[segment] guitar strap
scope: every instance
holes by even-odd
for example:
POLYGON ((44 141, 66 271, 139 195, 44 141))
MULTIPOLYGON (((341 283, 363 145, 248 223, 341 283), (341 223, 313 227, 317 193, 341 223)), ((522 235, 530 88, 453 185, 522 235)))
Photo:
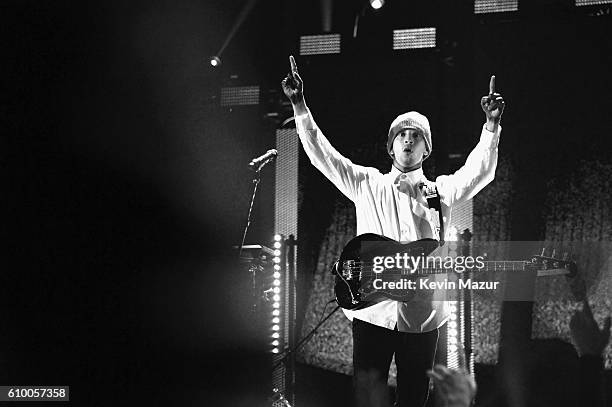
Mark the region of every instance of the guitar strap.
MULTIPOLYGON (((428 206, 431 212, 437 212, 439 221, 438 229, 439 235, 439 242, 440 246, 443 246, 445 242, 444 239, 445 234, 444 231, 444 225, 441 204, 440 197, 435 183, 431 182, 424 182, 419 185, 424 196, 427 200, 428 206)), ((435 219, 435 213, 432 213, 432 218, 435 219)))

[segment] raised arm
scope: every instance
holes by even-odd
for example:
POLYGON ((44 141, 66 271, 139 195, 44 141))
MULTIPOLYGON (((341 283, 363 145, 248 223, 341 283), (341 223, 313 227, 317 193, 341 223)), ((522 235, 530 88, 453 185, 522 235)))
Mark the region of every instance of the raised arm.
POLYGON ((367 168, 353 164, 350 160, 340 154, 330 143, 317 126, 306 104, 303 89, 303 82, 298 72, 294 57, 290 55, 290 72, 281 83, 283 91, 293 105, 297 131, 302 145, 312 164, 320 171, 345 195, 354 202, 360 180, 367 176, 367 168))
POLYGON ((475 195, 494 179, 498 156, 498 144, 501 131, 500 121, 505 107, 505 103, 502 96, 495 91, 495 76, 491 76, 489 84, 489 95, 481 97, 481 108, 485 114, 486 120, 482 130, 479 142, 469 155, 464 165, 452 175, 441 176, 436 179, 436 183, 440 192, 443 202, 449 206, 472 198, 475 195))

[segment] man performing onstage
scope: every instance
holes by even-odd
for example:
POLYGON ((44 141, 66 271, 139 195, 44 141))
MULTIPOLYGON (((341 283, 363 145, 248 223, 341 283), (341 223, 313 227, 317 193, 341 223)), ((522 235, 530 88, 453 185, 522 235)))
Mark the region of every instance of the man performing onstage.
MULTIPOLYGON (((305 102, 302 83, 294 58, 290 56, 291 71, 282 82, 283 91, 292 103, 299 138, 312 163, 345 195, 356 205, 357 234, 374 233, 402 242, 414 241, 425 238, 438 238, 436 227, 420 187, 427 181, 421 168, 423 160, 432 153, 432 139, 428 118, 414 111, 402 114, 393 121, 388 132, 387 150, 393 161, 390 172, 382 175, 377 169, 354 164, 335 150, 316 124, 305 102)), ((343 310, 352 323, 354 380, 356 403, 360 406, 386 406, 388 373, 394 353, 397 367, 397 406, 424 406, 428 396, 429 380, 426 373, 433 365, 440 327, 446 322, 448 315, 445 302, 418 302, 408 303, 387 300, 356 311, 343 310)), ((479 141, 461 168, 451 175, 437 177, 435 183, 440 197, 445 226, 450 220, 450 209, 453 205, 470 199, 494 178, 498 154, 497 147, 501 130, 499 123, 505 106, 503 99, 495 90, 495 77, 491 76, 489 95, 481 98, 481 105, 486 117, 479 141)))

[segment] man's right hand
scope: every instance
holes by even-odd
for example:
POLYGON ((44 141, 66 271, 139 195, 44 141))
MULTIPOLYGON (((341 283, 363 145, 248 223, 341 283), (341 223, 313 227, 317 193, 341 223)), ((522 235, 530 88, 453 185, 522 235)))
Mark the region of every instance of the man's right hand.
POLYGON ((294 57, 290 56, 289 58, 290 62, 290 73, 285 77, 281 83, 283 91, 291 102, 297 114, 301 114, 302 107, 305 113, 305 107, 303 91, 303 82, 298 72, 296 63, 294 57))

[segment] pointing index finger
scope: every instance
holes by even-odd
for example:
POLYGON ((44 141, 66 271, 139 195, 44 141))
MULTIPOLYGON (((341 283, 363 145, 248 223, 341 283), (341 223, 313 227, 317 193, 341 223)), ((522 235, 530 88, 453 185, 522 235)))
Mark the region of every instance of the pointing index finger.
POLYGON ((489 94, 491 95, 495 93, 495 75, 492 75, 490 79, 489 90, 489 94))
POLYGON ((291 55, 289 58, 291 68, 291 72, 293 73, 297 72, 297 66, 294 57, 291 55))

